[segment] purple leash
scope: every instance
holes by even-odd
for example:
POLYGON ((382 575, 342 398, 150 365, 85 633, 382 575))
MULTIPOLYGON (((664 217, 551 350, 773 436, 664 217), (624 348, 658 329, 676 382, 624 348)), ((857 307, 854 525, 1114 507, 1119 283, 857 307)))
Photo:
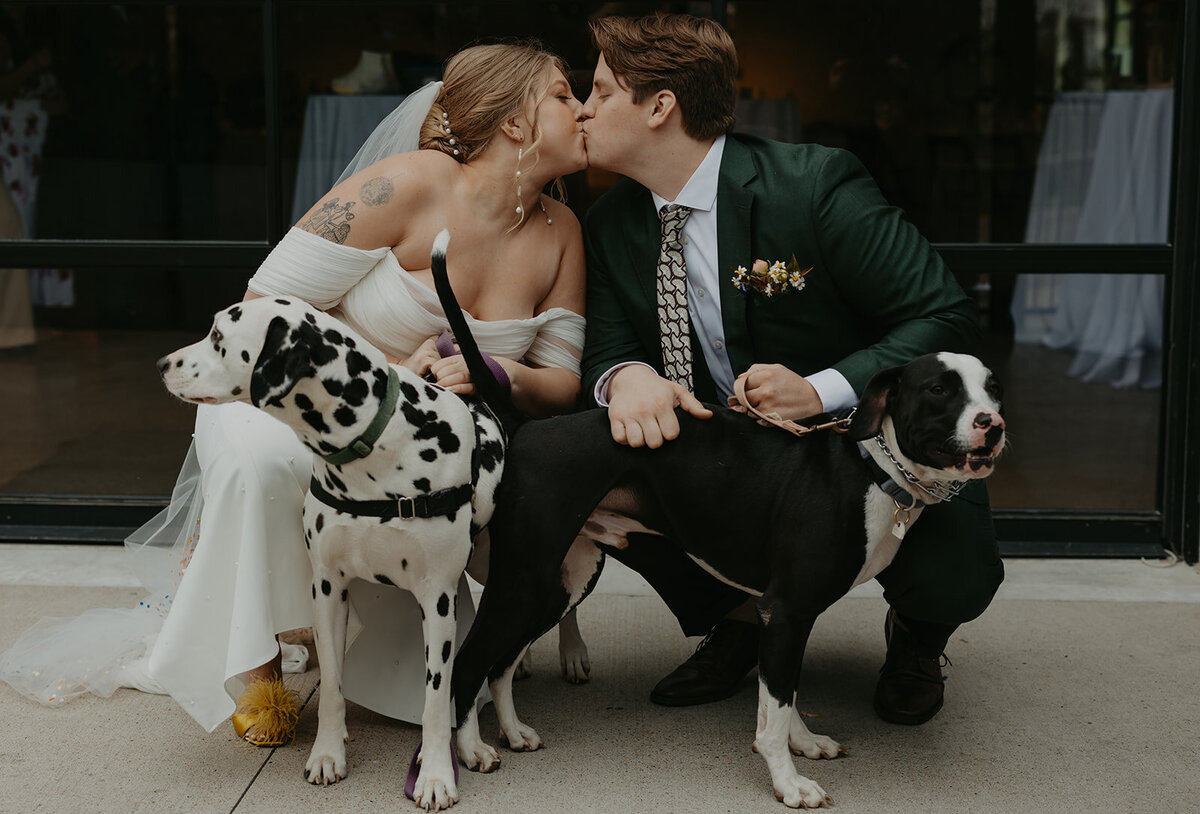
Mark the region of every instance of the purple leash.
MULTIPOLYGON (((404 789, 405 796, 411 800, 415 800, 415 786, 419 773, 419 769, 418 758, 421 752, 422 747, 422 743, 419 742, 413 754, 408 772, 404 789)), ((459 782, 459 773, 457 753, 452 740, 450 748, 455 784, 459 782)))
MULTIPOLYGON (((480 355, 498 383, 506 392, 511 393, 511 383, 507 374, 501 365, 494 359, 487 354, 480 351, 480 355)), ((461 354, 448 328, 438 336, 435 346, 439 354, 442 358, 461 354)))

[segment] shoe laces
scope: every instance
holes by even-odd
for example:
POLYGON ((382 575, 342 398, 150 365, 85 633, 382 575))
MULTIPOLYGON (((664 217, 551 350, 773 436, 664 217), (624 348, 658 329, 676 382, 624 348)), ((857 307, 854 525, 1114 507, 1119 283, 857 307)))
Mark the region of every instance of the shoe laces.
POLYGON ((697 655, 708 646, 710 642, 713 638, 715 633, 715 628, 707 633, 697 645, 693 653, 693 656, 697 655))
POLYGON ((691 657, 695 658, 701 654, 701 651, 706 650, 709 644, 709 642, 713 640, 713 636, 716 632, 715 628, 704 635, 704 638, 700 640, 700 644, 696 645, 696 650, 691 652, 691 657))
POLYGON ((717 626, 710 630, 703 638, 696 647, 691 660, 710 658, 714 663, 725 665, 731 658, 736 658, 739 649, 733 641, 717 639, 718 635, 730 636, 729 631, 722 631, 721 627, 717 626))

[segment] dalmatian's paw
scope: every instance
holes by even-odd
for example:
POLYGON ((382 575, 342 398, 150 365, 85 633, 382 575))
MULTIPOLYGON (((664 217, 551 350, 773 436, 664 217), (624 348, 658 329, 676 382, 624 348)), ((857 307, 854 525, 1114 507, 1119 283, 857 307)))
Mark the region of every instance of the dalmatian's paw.
POLYGON ((789 748, 793 754, 811 759, 834 759, 850 754, 846 748, 827 736, 805 732, 799 736, 794 730, 789 736, 789 748))
POLYGON ((315 785, 330 785, 347 776, 347 764, 344 744, 339 742, 331 748, 323 748, 319 738, 305 764, 304 777, 311 783, 315 785))
POLYGON ((499 754, 496 750, 479 738, 472 739, 464 736, 461 729, 457 741, 457 750, 460 762, 469 770, 484 773, 489 773, 499 768, 501 760, 499 754))
POLYGON ((790 808, 820 808, 832 805, 833 801, 816 782, 794 773, 790 778, 786 778, 782 781, 773 781, 775 797, 790 808))
POLYGON ((586 683, 589 679, 591 666, 587 647, 582 641, 574 642, 561 641, 560 646, 560 662, 563 679, 569 683, 574 684, 586 683))
POLYGON ((506 741, 510 749, 515 752, 530 751, 535 751, 543 747, 540 737, 535 730, 517 721, 515 725, 501 730, 500 737, 506 741))
POLYGON ((459 797, 453 777, 453 770, 435 771, 429 766, 423 765, 414 787, 413 799, 416 806, 427 811, 437 811, 450 808, 458 801, 459 797))

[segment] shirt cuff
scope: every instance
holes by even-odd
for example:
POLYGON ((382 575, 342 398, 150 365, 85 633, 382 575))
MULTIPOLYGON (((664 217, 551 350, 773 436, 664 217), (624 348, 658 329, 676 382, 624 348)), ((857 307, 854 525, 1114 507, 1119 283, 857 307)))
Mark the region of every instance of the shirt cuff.
POLYGON ((654 370, 652 366, 643 362, 633 361, 616 364, 602 375, 595 385, 593 396, 596 403, 599 407, 606 408, 609 406, 608 395, 609 384, 614 375, 620 370, 632 365, 639 365, 654 370))
POLYGON ((859 398, 846 378, 839 371, 829 368, 813 374, 805 378, 815 389, 825 412, 832 413, 856 406, 859 398))

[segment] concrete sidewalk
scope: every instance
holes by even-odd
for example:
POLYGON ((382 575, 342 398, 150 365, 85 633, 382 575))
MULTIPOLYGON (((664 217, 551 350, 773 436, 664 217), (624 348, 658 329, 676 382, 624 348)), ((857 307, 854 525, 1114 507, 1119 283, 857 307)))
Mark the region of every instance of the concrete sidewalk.
MULTIPOLYGON (((873 586, 863 586, 820 619, 810 644, 799 703, 814 731, 832 735, 850 750, 850 757, 817 763, 798 759, 799 771, 820 783, 843 812, 987 812, 1196 811, 1199 788, 1200 709, 1195 698, 1200 666, 1200 574, 1185 565, 1160 570, 1132 561, 1013 561, 1002 594, 982 618, 961 628, 950 643, 946 707, 931 723, 912 729, 876 720, 869 703, 881 658, 884 604, 873 586)), ((459 811, 657 811, 700 812, 785 811, 774 799, 765 765, 748 747, 754 736, 756 682, 748 679, 737 697, 688 710, 656 707, 646 698, 652 684, 693 649, 660 602, 630 573, 610 565, 597 594, 583 605, 579 619, 594 664, 590 684, 574 687, 559 680, 555 633, 534 647, 535 677, 516 685, 518 709, 549 745, 535 754, 501 752, 503 764, 495 775, 461 774, 459 811)), ((206 734, 169 698, 120 689, 111 699, 81 698, 55 710, 37 706, 0 683, 0 812, 153 812, 406 811, 413 805, 402 796, 403 776, 420 731, 351 705, 348 717, 350 777, 330 788, 311 787, 300 775, 316 729, 316 671, 296 678, 307 700, 295 743, 272 751, 241 745, 227 725, 206 734)), ((0 546, 0 651, 41 616, 70 616, 94 607, 131 606, 141 595, 120 568, 120 551, 85 547, 0 546)), ((482 717, 485 738, 497 732, 490 706, 482 717)))

